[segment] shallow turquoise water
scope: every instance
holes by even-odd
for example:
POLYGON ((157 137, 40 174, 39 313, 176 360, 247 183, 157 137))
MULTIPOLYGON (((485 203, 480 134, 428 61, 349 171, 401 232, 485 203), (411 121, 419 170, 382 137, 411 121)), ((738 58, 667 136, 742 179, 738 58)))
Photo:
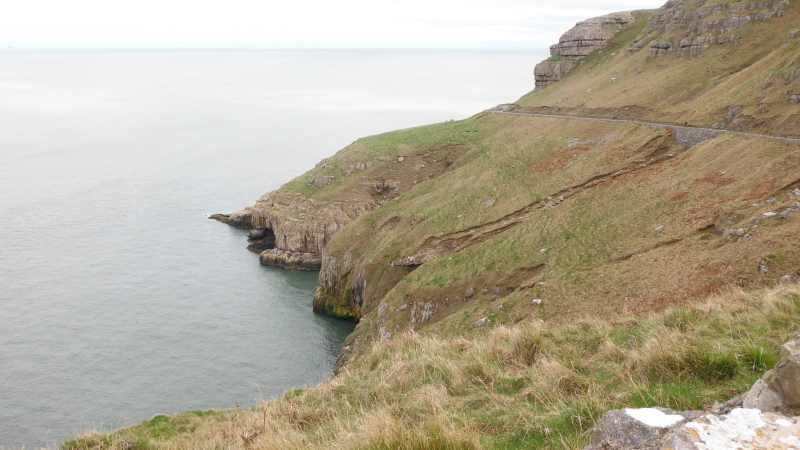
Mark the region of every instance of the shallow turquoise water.
POLYGON ((533 87, 532 66, 546 55, 535 53, 358 51, 294 52, 4 52, 0 53, 0 383, 0 444, 8 447, 54 445, 78 432, 137 424, 155 414, 252 405, 289 389, 316 383, 328 377, 340 345, 354 324, 312 314, 311 299, 317 273, 288 272, 259 266, 256 255, 245 250, 245 232, 207 219, 207 214, 239 210, 363 135, 464 117, 500 103, 513 101, 533 87))

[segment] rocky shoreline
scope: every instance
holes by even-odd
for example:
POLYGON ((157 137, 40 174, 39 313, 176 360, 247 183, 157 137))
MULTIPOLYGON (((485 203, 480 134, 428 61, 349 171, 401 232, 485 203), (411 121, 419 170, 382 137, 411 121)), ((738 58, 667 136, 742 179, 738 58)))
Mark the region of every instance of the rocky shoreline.
POLYGON ((262 265, 292 270, 317 271, 322 268, 322 251, 335 232, 361 215, 379 206, 373 202, 355 203, 333 202, 320 202, 282 191, 274 191, 263 196, 255 206, 229 214, 214 214, 208 218, 251 231, 248 241, 252 244, 247 248, 259 254, 259 260, 262 265))

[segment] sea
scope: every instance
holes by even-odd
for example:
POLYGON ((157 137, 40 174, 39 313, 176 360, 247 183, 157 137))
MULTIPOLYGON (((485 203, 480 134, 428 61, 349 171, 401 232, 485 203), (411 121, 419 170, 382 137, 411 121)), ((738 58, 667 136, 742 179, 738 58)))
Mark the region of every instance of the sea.
POLYGON ((54 447, 77 434, 136 425, 155 416, 194 410, 250 407, 290 390, 313 385, 329 378, 341 344, 355 324, 312 314, 312 295, 318 273, 287 271, 259 266, 257 255, 246 250, 246 232, 206 218, 209 214, 239 211, 362 136, 470 116, 495 105, 514 101, 533 88, 532 67, 547 56, 546 50, 483 51, 385 50, 197 50, 28 50, 0 49, 0 448, 54 447))

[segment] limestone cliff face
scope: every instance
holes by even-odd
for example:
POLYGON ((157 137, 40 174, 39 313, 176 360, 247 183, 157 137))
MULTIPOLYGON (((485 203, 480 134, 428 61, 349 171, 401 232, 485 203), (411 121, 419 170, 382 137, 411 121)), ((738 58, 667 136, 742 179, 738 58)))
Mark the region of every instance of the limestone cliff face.
POLYGON ((357 267, 353 264, 359 259, 351 250, 338 257, 322 253, 322 266, 317 287, 314 293, 314 312, 345 318, 359 319, 362 315, 362 308, 364 304, 367 282, 364 275, 364 266, 357 267))
POLYGON ((727 3, 706 7, 690 0, 671 0, 652 15, 647 28, 648 35, 629 50, 634 53, 649 45, 649 56, 654 58, 669 54, 693 58, 698 56, 715 45, 736 45, 740 37, 735 31, 752 22, 759 23, 767 22, 775 17, 782 17, 785 13, 785 8, 790 4, 789 0, 779 0, 727 3))
POLYGON ((578 62, 570 60, 550 61, 546 60, 536 65, 534 71, 534 75, 536 83, 535 90, 540 90, 558 81, 566 76, 568 72, 577 66, 578 62))
POLYGON ((629 11, 614 13, 582 21, 561 36, 559 43, 550 47, 551 55, 561 55, 566 57, 579 59, 587 56, 604 45, 611 37, 634 21, 633 13, 629 11))
POLYGON ((243 224, 250 228, 265 228, 273 231, 275 235, 275 248, 263 251, 260 257, 261 264, 297 270, 320 270, 322 251, 334 233, 363 214, 378 206, 377 202, 331 202, 317 201, 292 192, 279 190, 265 195, 253 206, 231 214, 228 219, 229 224, 243 224))
POLYGON ((633 12, 618 12, 580 22, 574 27, 562 35, 558 43, 550 47, 551 57, 563 57, 556 60, 548 60, 536 65, 534 73, 537 91, 561 79, 578 64, 579 60, 587 56, 597 49, 602 48, 609 39, 622 29, 626 27, 634 21, 633 12))

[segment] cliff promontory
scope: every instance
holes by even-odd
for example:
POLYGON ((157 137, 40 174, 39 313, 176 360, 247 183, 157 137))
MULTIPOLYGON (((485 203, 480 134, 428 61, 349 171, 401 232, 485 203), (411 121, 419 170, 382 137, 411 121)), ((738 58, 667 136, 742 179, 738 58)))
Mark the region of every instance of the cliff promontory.
POLYGON ((604 46, 606 42, 621 30, 635 21, 633 12, 618 12, 582 21, 561 36, 558 43, 550 47, 551 58, 536 65, 534 70, 535 84, 535 90, 540 90, 556 82, 561 79, 578 64, 581 59, 604 46))
POLYGON ((294 180, 279 190, 264 195, 254 205, 230 214, 216 214, 213 218, 229 224, 247 229, 263 230, 271 239, 274 234, 274 244, 263 250, 258 246, 250 246, 260 252, 261 264, 295 270, 318 270, 322 267, 323 250, 336 232, 360 216, 393 200, 419 183, 431 180, 452 169, 461 155, 461 147, 445 144, 433 149, 422 149, 418 146, 398 145, 390 155, 376 154, 371 142, 360 140, 332 157, 318 164, 313 171, 294 180))

